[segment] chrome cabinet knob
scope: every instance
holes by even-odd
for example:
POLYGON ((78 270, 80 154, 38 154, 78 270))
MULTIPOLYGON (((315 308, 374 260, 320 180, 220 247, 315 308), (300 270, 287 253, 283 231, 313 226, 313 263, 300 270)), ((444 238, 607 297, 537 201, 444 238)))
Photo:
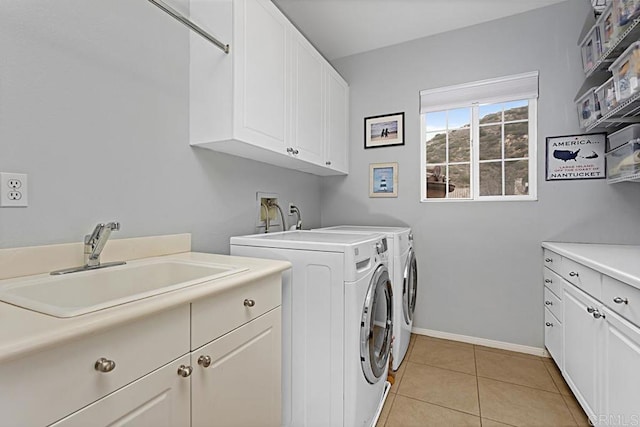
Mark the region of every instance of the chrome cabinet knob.
POLYGON ((544 324, 548 327, 553 327, 553 323, 549 322, 547 322, 544 324))
POLYGON ((577 277, 580 275, 576 272, 573 272, 573 271, 569 273, 569 276, 573 277, 577 277))
POLYGON ((545 301, 545 305, 548 305, 549 306, 553 305, 552 301, 545 301))
POLYGON ((329 166, 333 163, 331 161, 327 161, 324 163, 328 166, 329 166))
POLYGON ((554 261, 550 258, 545 258, 545 262, 550 263, 554 261))
POLYGON ((190 366, 180 365, 177 371, 178 375, 185 378, 190 376, 193 370, 194 369, 190 366))
POLYGON ((247 307, 254 307, 255 305, 255 300, 249 299, 245 299, 244 302, 244 306, 247 307))
POLYGON ((601 318, 603 319, 607 317, 602 313, 601 313, 597 310, 595 310, 593 314, 592 314, 595 319, 599 319, 601 318))
POLYGON ((545 283, 552 283, 552 280, 550 279, 545 279, 545 283))
POLYGON ((628 304, 628 299, 626 298, 619 297, 615 297, 613 300, 614 303, 619 304, 628 304))
POLYGON ((293 152, 293 148, 291 147, 287 147, 286 152, 290 154, 294 153, 293 152))
POLYGON ((202 355, 198 358, 197 362, 199 365, 205 368, 209 367, 211 364, 212 360, 210 356, 206 355, 202 355))
POLYGON ((292 153, 295 155, 299 154, 299 150, 295 149, 294 150, 293 148, 292 153))
POLYGON ((591 314, 595 312, 596 311, 598 311, 595 308, 591 307, 587 307, 586 310, 589 314, 591 314))
POLYGON ((104 358, 100 358, 95 362, 94 367, 95 370, 103 373, 107 373, 112 371, 115 369, 116 365, 115 361, 104 358))

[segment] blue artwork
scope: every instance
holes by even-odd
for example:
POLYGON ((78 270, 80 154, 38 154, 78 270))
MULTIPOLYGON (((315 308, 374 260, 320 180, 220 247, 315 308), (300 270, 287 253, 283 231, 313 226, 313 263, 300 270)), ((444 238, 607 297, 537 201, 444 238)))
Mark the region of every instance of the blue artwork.
POLYGON ((384 167, 380 168, 374 168, 373 173, 373 193, 393 193, 394 191, 393 185, 394 185, 393 179, 394 167, 384 167))

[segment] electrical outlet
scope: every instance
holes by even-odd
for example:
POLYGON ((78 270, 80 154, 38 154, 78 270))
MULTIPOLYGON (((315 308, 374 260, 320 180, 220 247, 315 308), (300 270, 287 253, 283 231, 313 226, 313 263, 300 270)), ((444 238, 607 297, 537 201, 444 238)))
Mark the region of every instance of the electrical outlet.
POLYGON ((290 202, 288 205, 288 216, 290 216, 294 215, 295 211, 293 208, 294 204, 290 202))
POLYGON ((27 174, 0 172, 0 207, 28 207, 28 195, 27 174))

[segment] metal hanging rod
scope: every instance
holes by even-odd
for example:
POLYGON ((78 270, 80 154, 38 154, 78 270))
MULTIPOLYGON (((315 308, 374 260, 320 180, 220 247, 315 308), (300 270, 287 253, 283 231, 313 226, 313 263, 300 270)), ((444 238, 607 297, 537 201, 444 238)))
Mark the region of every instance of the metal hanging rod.
POLYGON ((209 41, 218 47, 222 50, 227 54, 229 53, 229 45, 221 42, 199 26, 165 3, 160 0, 147 0, 165 12, 172 17, 197 33, 201 36, 209 41))

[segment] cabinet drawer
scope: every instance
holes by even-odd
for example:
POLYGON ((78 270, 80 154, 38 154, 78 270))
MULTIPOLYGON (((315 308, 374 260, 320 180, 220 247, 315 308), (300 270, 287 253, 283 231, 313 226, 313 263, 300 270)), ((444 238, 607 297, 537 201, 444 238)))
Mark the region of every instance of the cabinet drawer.
POLYGON ((560 299, 562 299, 562 279, 559 275, 547 268, 544 268, 543 274, 544 282, 544 286, 548 288, 560 299))
POLYGON ((612 278, 608 276, 603 276, 602 293, 602 301, 610 308, 637 326, 640 326, 640 289, 636 288, 612 278))
POLYGON ((545 309, 545 346, 556 363, 562 370, 563 366, 563 353, 562 344, 563 330, 562 332, 563 325, 552 313, 549 309, 545 309))
POLYGON ((563 318, 563 311, 562 302, 557 295, 551 292, 549 288, 545 287, 544 290, 544 298, 545 308, 551 311, 556 318, 561 321, 563 318))
POLYGON ((281 305, 281 274, 277 273, 255 281, 243 286, 239 286, 219 294, 192 303, 192 349, 195 349, 215 339, 276 307, 281 305))
POLYGON ((118 389, 169 362, 189 352, 189 304, 180 307, 113 328, 103 332, 80 338, 50 349, 0 364, 0 411, 3 423, 14 426, 48 425, 118 389), (115 362, 115 368, 108 372, 101 372, 95 369, 96 361, 102 357, 115 362))
POLYGON ((569 259, 563 257, 561 273, 562 277, 580 289, 597 299, 601 299, 601 274, 587 267, 569 259))
POLYGON ((547 249, 543 249, 543 264, 547 267, 556 272, 560 273, 560 270, 562 262, 562 257, 559 255, 547 249))

